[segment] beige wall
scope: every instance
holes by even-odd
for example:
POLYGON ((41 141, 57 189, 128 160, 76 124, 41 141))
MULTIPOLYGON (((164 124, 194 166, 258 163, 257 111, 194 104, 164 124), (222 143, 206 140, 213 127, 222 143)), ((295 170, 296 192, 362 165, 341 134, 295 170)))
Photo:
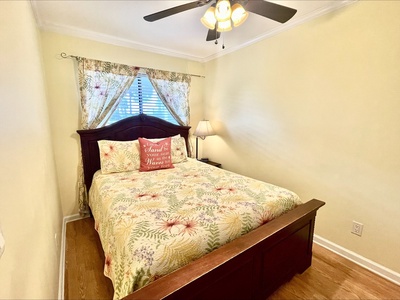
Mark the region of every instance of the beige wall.
POLYGON ((0 299, 56 299, 58 290, 58 279, 62 218, 57 186, 53 154, 50 138, 50 133, 39 38, 29 2, 23 1, 0 1, 0 123, 1 147, 0 165, 1 169, 0 176, 0 224, 5 237, 6 245, 4 254, 0 259, 0 299))
POLYGON ((325 200, 327 205, 319 211, 316 229, 318 235, 400 273, 399 251, 400 247, 400 40, 400 1, 360 1, 355 4, 213 61, 206 64, 206 83, 204 111, 219 135, 207 138, 204 142, 205 156, 222 163, 225 168, 286 187, 298 193, 304 201, 313 198, 325 200), (353 220, 364 223, 362 238, 350 233, 353 220))
POLYGON ((64 217, 77 212, 75 183, 78 148, 79 103, 73 60, 58 58, 61 52, 91 58, 188 73, 206 74, 206 79, 193 78, 190 100, 192 127, 203 117, 210 119, 218 135, 200 142, 204 149, 204 156, 222 163, 224 168, 290 188, 306 200, 316 197, 327 202, 318 215, 316 233, 327 239, 398 272, 400 268, 396 250, 400 248, 400 186, 400 155, 399 86, 400 61, 399 20, 400 1, 362 1, 291 30, 205 64, 143 52, 42 31, 40 49, 29 3, 17 1, 0 1, 1 89, 0 129, 3 136, 0 183, 3 197, 0 203, 0 223, 6 239, 6 251, 0 261, 0 298, 55 298, 58 280, 59 239, 61 222, 60 201, 64 217), (350 233, 352 219, 364 223, 364 232, 361 238, 350 233), (47 104, 40 60, 42 54, 47 86, 47 104), (14 124, 18 113, 19 125, 10 130, 10 124, 14 124), (47 119, 47 109, 50 116, 50 131, 47 119))
MULTIPOLYGON (((68 59, 61 59, 59 55, 63 52, 72 55, 132 65, 193 74, 204 74, 203 66, 199 63, 177 58, 169 57, 126 48, 48 32, 42 32, 42 40, 43 54, 48 85, 48 94, 53 143, 55 154, 59 187, 64 217, 78 212, 76 197, 76 188, 79 136, 75 133, 78 128, 79 120, 79 96, 76 81, 74 60, 68 59)), ((196 126, 197 122, 202 119, 201 103, 204 78, 192 77, 190 97, 191 117, 192 127, 196 126)))

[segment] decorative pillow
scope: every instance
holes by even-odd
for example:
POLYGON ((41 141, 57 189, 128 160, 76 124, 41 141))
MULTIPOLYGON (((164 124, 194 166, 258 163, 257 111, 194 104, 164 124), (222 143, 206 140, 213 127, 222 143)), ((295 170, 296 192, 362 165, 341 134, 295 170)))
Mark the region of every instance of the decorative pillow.
POLYGON ((157 170, 161 169, 174 168, 171 158, 171 137, 170 137, 157 142, 153 142, 149 140, 143 138, 139 138, 140 152, 140 166, 139 171, 148 171, 157 170))
POLYGON ((139 143, 137 140, 131 141, 122 141, 100 140, 98 142, 100 154, 100 158, 101 170, 103 174, 107 174, 111 173, 131 171, 139 168, 140 164, 140 154, 139 143))
POLYGON ((171 150, 172 162, 173 164, 180 163, 186 161, 187 161, 187 152, 186 143, 184 137, 173 137, 171 141, 171 150))
MULTIPOLYGON (((187 161, 187 151, 185 139, 179 134, 178 135, 172 136, 171 139, 171 153, 172 163, 174 164, 182 162, 187 161)), ((146 139, 153 142, 158 142, 166 138, 157 138, 155 139, 146 139)))

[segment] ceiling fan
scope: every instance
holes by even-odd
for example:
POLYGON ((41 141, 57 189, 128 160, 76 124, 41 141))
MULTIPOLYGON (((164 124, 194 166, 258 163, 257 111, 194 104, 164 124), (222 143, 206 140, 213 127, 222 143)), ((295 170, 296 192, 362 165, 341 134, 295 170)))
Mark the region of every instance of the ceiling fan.
POLYGON ((246 20, 248 14, 247 11, 273 20, 281 23, 285 23, 294 16, 297 11, 298 10, 271 2, 260 0, 198 0, 164 10, 145 16, 144 19, 149 22, 155 21, 192 9, 204 6, 211 2, 214 2, 207 11, 201 21, 209 30, 205 41, 217 40, 219 38, 222 31, 227 31, 231 29, 231 17, 235 26, 238 26, 246 20), (234 21, 234 15, 238 15, 235 11, 240 14, 240 20, 234 21), (227 18, 223 17, 221 20, 221 13, 226 14, 227 18), (212 18, 210 19, 206 19, 207 12, 212 18), (227 24, 228 21, 228 27, 224 27, 223 23, 227 24))

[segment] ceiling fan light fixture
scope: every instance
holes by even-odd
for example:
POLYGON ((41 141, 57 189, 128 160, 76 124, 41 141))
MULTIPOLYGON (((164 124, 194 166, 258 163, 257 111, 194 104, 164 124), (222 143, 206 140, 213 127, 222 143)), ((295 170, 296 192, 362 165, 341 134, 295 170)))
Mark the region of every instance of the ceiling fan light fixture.
POLYGON ((232 7, 232 12, 231 17, 233 24, 235 27, 239 26, 245 22, 249 14, 248 13, 243 7, 243 6, 238 3, 235 3, 232 7))
POLYGON ((214 28, 215 30, 215 25, 217 21, 215 17, 215 8, 216 7, 212 6, 208 8, 204 15, 201 19, 202 24, 209 29, 213 30, 214 28))
POLYGON ((219 0, 216 5, 215 14, 215 16, 218 22, 221 22, 229 20, 231 16, 231 8, 230 1, 228 0, 219 0))
POLYGON ((228 20, 220 22, 218 22, 217 29, 218 32, 224 32, 232 30, 231 21, 229 18, 228 20))

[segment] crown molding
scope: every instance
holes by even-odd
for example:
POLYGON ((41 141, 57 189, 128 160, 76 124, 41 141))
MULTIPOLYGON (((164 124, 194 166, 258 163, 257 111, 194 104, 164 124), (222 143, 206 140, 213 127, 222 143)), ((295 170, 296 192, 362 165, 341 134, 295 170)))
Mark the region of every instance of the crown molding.
POLYGON ((67 35, 79 38, 91 40, 108 44, 125 47, 141 51, 149 52, 157 54, 180 58, 196 61, 202 62, 202 58, 175 51, 170 50, 165 48, 152 46, 147 44, 140 43, 128 40, 94 32, 71 27, 63 26, 59 26, 55 24, 47 24, 44 26, 40 27, 41 30, 46 31, 67 35))
POLYGON ((206 62, 236 51, 261 41, 298 26, 321 16, 332 12, 342 8, 359 1, 360 0, 344 0, 342 1, 337 1, 337 4, 328 8, 324 8, 316 10, 308 14, 307 14, 293 22, 286 23, 272 30, 249 41, 245 43, 235 47, 230 48, 218 53, 204 58, 202 62, 206 62))
POLYGON ((84 30, 78 28, 43 22, 37 9, 36 2, 31 0, 31 5, 36 22, 40 30, 52 32, 109 44, 157 54, 180 58, 204 63, 223 56, 256 43, 260 41, 271 37, 321 16, 337 10, 354 3, 360 0, 346 0, 338 1, 333 6, 326 8, 321 8, 303 16, 295 21, 284 24, 239 46, 228 48, 210 56, 202 57, 191 55, 185 53, 164 48, 141 43, 108 35, 90 31, 84 30))

